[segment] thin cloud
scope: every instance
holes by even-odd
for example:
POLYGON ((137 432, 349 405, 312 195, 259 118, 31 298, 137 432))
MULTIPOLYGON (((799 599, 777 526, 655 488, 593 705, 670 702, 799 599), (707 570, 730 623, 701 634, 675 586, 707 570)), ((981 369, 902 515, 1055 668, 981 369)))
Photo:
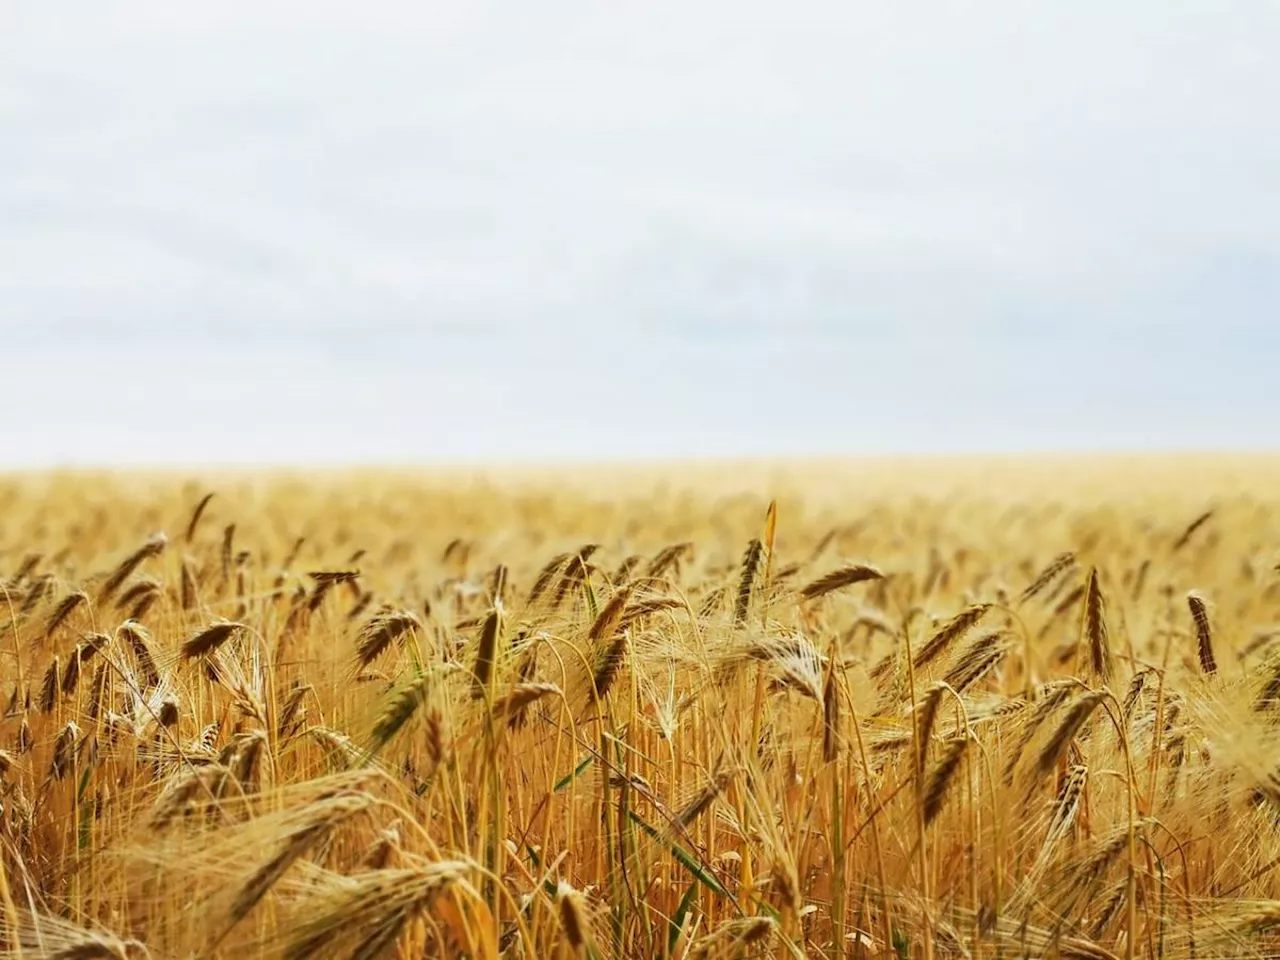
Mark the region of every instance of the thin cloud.
MULTIPOLYGON (((29 4, 0 27, 0 300, 0 332, 26 372, 55 373, 71 349, 93 370, 105 344, 155 344, 162 368, 202 350, 233 359, 257 351, 284 358, 341 351, 362 391, 363 428, 344 441, 299 410, 287 420, 299 457, 323 443, 346 443, 352 456, 408 451, 594 450, 607 439, 639 452, 878 448, 887 445, 1031 444, 1269 442, 1258 420, 1216 421, 1253 403, 1254 357, 1275 354, 1280 265, 1280 133, 1265 119, 1280 94, 1280 13, 1273 5, 1153 4, 863 6, 834 3, 659 3, 603 8, 556 0, 517 13, 482 4, 231 2, 199 10, 152 2, 68 9, 29 4), (450 399, 488 395, 478 429, 441 425, 432 439, 370 441, 379 416, 398 422, 406 390, 398 379, 449 384, 450 399), (504 386, 539 377, 579 384, 604 369, 594 400, 573 413, 504 386), (1065 371, 1094 370, 1094 394, 1127 405, 1082 433, 1065 371), (354 341, 405 353, 422 365, 379 378, 375 361, 348 353, 354 341), (673 409, 654 414, 602 399, 610 387, 647 392, 673 409), (848 425, 846 411, 889 390, 874 429, 848 425), (645 387, 656 374, 617 373, 620 357, 662 364, 661 391, 645 387), (980 384, 950 379, 938 351, 983 370, 980 384), (998 401, 1037 411, 1024 422, 994 417, 998 401), (520 430, 482 432, 502 414, 520 430), (759 378, 773 400, 754 407, 759 378), (1022 400, 1029 368, 1037 399, 1022 400), (448 357, 451 374, 421 358, 448 357), (1207 329, 1230 341, 1204 346, 1207 329)), ((250 365, 235 378, 201 367, 174 381, 285 408, 293 394, 250 365)), ((114 450, 107 417, 56 450, 29 430, 7 447, 57 457, 114 450)), ((221 422, 229 406, 190 411, 210 438, 210 459, 258 446, 221 422)), ((151 425, 129 435, 160 460, 174 448, 179 428, 151 425)), ((312 399, 334 376, 297 362, 312 399)), ((92 400, 79 378, 68 384, 72 407, 92 400)), ((68 412, 47 415, 78 435, 68 412)))

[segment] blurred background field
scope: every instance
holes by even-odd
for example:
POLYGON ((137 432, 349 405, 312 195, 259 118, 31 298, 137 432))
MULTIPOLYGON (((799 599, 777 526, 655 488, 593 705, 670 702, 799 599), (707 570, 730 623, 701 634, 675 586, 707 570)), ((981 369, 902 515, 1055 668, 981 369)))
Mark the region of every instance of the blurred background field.
POLYGON ((665 956, 1266 956, 1279 918, 1280 772, 1280 459, 1261 455, 1104 458, 969 458, 260 473, 33 473, 0 479, 2 854, 5 888, 0 943, 6 956, 665 956))

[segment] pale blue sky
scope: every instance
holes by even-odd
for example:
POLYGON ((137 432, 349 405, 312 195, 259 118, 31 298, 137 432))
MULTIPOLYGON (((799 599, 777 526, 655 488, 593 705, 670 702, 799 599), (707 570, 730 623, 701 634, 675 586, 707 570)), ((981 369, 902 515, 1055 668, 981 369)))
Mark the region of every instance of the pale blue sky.
POLYGON ((230 0, 205 5, 100 0, 0 6, 0 466, 76 462, 376 460, 1277 446, 1280 287, 1280 6, 1272 3, 734 2, 345 3, 230 0))

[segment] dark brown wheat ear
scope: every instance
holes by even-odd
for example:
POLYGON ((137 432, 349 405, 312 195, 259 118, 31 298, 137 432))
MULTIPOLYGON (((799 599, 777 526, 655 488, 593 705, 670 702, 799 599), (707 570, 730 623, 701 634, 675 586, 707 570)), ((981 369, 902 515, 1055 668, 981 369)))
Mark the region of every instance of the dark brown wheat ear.
POLYGON ((357 670, 361 670, 369 666, 384 650, 414 629, 421 628, 423 622, 412 612, 400 610, 382 613, 374 616, 362 627, 357 640, 356 665, 357 670))
POLYGON ((181 646, 181 655, 184 660, 194 659, 207 656, 215 651, 237 631, 245 628, 244 624, 233 621, 213 623, 192 635, 181 646))
POLYGON ((838 758, 839 750, 840 704, 840 691, 837 672, 838 668, 835 658, 831 657, 827 670, 827 676, 824 684, 822 701, 823 711, 823 759, 827 764, 838 758))
POLYGON ((926 826, 930 825, 941 812, 951 786, 960 768, 970 742, 968 737, 960 737, 947 744, 938 763, 926 781, 922 794, 924 821, 926 826))
POLYGON ((227 525, 224 529, 220 556, 221 564, 222 581, 225 586, 230 583, 233 568, 234 542, 236 530, 235 523, 227 525))
POLYGON ((585 900, 582 894, 564 881, 560 881, 556 891, 556 904, 561 926, 568 944, 574 951, 580 951, 588 942, 590 927, 585 900))
POLYGON ((992 605, 985 603, 972 605, 941 625, 915 655, 913 665, 916 670, 925 667, 948 649, 952 643, 959 639, 980 621, 992 605))
POLYGON ((46 670, 42 684, 39 705, 41 713, 51 713, 57 704, 60 685, 60 657, 54 656, 46 670))
POLYGON ((691 550, 694 545, 690 542, 681 542, 665 546, 654 558, 647 568, 646 575, 652 578, 661 577, 671 567, 678 565, 682 556, 691 550))
POLYGON ((215 494, 210 492, 205 494, 195 507, 193 511, 185 531, 184 540, 189 544, 193 540, 200 521, 211 500, 213 499, 215 494))
POLYGON ((129 588, 121 593, 115 604, 115 610, 124 610, 131 607, 137 607, 145 602, 149 608, 150 602, 162 592, 162 586, 158 581, 151 578, 143 577, 134 582, 129 588))
POLYGON ((142 625, 132 620, 127 620, 117 628, 116 634, 128 647, 143 676, 144 683, 146 690, 160 684, 160 674, 156 660, 151 648, 150 635, 142 625))
POLYGON ((561 688, 555 684, 544 682, 528 682, 515 684, 507 693, 495 699, 491 711, 495 717, 505 717, 512 726, 516 725, 527 706, 544 697, 561 694, 561 688))
POLYGON ((879 580, 884 578, 884 574, 876 568, 868 565, 854 564, 835 570, 808 584, 800 590, 801 597, 807 601, 811 601, 848 586, 870 580, 879 580))
POLYGON ((1195 533, 1214 516, 1215 510, 1210 508, 1194 519, 1184 530, 1172 546, 1172 552, 1177 553, 1187 544, 1195 533))
POLYGON ((473 699, 482 699, 490 683, 494 670, 502 618, 500 608, 495 607, 485 619, 478 642, 473 674, 472 693, 473 699))
POLYGON ((1096 709, 1108 695, 1102 691, 1096 691, 1085 694, 1074 703, 1037 757, 1036 769, 1041 776, 1051 771, 1071 741, 1083 728, 1096 709))
POLYGON ((418 677, 395 693, 388 701, 375 722, 371 736, 371 746, 374 753, 385 745, 408 723, 426 702, 430 692, 427 677, 418 677))
POLYGON ((756 580, 763 568, 764 548, 761 541, 757 538, 751 540, 743 556, 734 609, 734 620, 739 626, 746 623, 750 610, 753 591, 756 580))
POLYGON ((1022 592, 1018 598, 1018 605, 1028 602, 1047 588, 1065 572, 1075 566, 1076 558, 1074 553, 1068 551, 1057 556, 1022 592))
POLYGON ((163 553, 168 541, 167 537, 161 532, 152 536, 140 547, 123 560, 107 578, 99 589, 97 600, 99 604, 107 602, 131 574, 146 560, 163 553))
POLYGON ((626 647, 628 635, 627 631, 623 630, 617 632, 598 659, 592 678, 596 698, 602 699, 607 695, 625 659, 626 647))
POLYGON ((695 795, 676 813, 668 833, 673 834, 686 829, 707 811, 733 780, 737 771, 725 765, 722 759, 721 764, 711 776, 706 786, 695 795))
POLYGON ((77 607, 88 601, 88 596, 82 591, 74 591, 62 600, 49 619, 45 628, 44 635, 47 640, 70 616, 77 607))
POLYGON ((1213 650, 1212 633, 1206 602, 1199 594, 1192 592, 1187 595, 1187 601, 1196 631, 1199 661, 1202 672, 1208 676, 1217 673, 1217 665, 1213 650))
POLYGON ((987 675, 1001 661, 1011 648, 1008 636, 1003 629, 995 629, 980 634, 959 650, 950 669, 944 678, 945 683, 960 694, 987 675))
POLYGON ((1085 590, 1085 599, 1082 624, 1082 638, 1088 657, 1088 664, 1093 676, 1104 685, 1109 684, 1112 673, 1112 662, 1108 630, 1106 621, 1105 604, 1099 583, 1097 569, 1091 567, 1085 590))
POLYGON ((927 760, 928 749, 934 725, 942 700, 947 688, 944 683, 936 683, 925 695, 918 707, 918 715, 915 727, 915 732, 917 743, 917 754, 916 758, 917 774, 923 774, 927 760))
POLYGON ((527 598, 527 605, 534 605, 549 588, 553 580, 570 557, 569 553, 561 553, 552 558, 542 569, 537 576, 527 598))
POLYGON ((588 639, 594 642, 611 639, 622 621, 631 592, 631 587, 624 587, 615 594, 600 612, 592 624, 588 632, 588 639))

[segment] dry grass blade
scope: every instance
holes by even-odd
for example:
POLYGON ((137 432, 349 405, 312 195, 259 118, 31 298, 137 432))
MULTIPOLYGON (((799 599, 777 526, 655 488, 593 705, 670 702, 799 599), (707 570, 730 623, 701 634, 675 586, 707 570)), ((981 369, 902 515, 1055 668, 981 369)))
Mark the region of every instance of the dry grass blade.
POLYGON ((845 587, 870 580, 879 580, 884 578, 884 574, 874 567, 867 565, 850 565, 831 572, 805 586, 799 593, 804 600, 813 600, 845 587))

